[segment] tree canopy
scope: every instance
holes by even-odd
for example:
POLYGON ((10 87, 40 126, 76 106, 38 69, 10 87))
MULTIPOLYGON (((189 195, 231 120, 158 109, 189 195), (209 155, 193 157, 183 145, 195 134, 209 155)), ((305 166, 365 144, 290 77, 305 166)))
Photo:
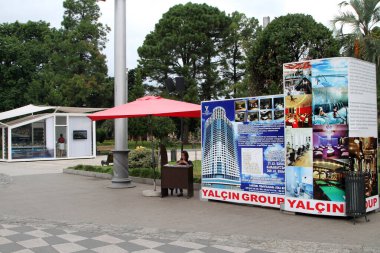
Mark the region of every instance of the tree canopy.
POLYGON ((298 61, 302 59, 309 59, 339 56, 339 49, 337 41, 333 38, 332 31, 320 23, 317 23, 311 15, 297 14, 287 14, 289 15, 279 17, 273 20, 260 34, 254 43, 250 52, 248 66, 248 71, 250 75, 249 86, 251 95, 270 94, 282 93, 282 66, 284 63, 298 61))
POLYGON ((350 56, 358 58, 375 63, 377 64, 378 82, 378 88, 380 88, 380 80, 379 82, 380 69, 380 0, 351 0, 349 1, 344 1, 339 4, 340 9, 340 13, 333 18, 332 23, 336 29, 337 37, 341 40, 343 47, 343 55, 350 56))
POLYGON ((140 58, 139 63, 143 70, 144 76, 157 83, 162 88, 165 81, 169 76, 184 76, 187 82, 187 88, 185 94, 185 100, 189 101, 198 102, 201 100, 215 98, 218 85, 221 84, 217 71, 219 56, 224 44, 223 38, 227 36, 230 23, 230 19, 225 13, 214 7, 209 6, 205 4, 198 4, 188 3, 184 5, 180 4, 172 7, 162 17, 156 25, 154 30, 146 36, 144 43, 138 50, 140 58))
POLYGON ((99 8, 95 0, 65 0, 63 4, 65 10, 61 29, 50 28, 47 22, 28 22, 24 24, 17 22, 9 24, 0 24, 0 110, 7 110, 30 103, 53 105, 105 107, 113 104, 113 80, 107 76, 107 68, 103 51, 105 45, 107 32, 109 28, 98 22, 100 15, 99 8))
POLYGON ((28 92, 31 83, 38 79, 38 75, 44 68, 49 61, 49 51, 48 43, 52 32, 47 22, 29 22, 24 24, 17 22, 0 24, 0 110, 6 110, 25 105, 25 101, 30 101, 32 95, 28 92))
POLYGON ((234 97, 238 97, 242 92, 240 87, 246 72, 246 65, 248 52, 255 40, 259 31, 261 31, 258 20, 255 18, 249 18, 244 14, 236 11, 231 14, 231 22, 229 28, 229 33, 226 39, 224 51, 222 55, 223 62, 222 63, 222 76, 227 84, 224 94, 227 97, 233 96, 234 97))

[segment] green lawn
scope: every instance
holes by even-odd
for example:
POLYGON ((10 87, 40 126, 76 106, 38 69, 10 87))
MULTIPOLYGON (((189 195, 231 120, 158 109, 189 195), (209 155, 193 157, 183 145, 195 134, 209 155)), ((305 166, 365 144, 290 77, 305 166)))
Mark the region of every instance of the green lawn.
MULTIPOLYGON (((137 145, 138 146, 142 146, 150 149, 152 144, 150 141, 141 141, 143 142, 138 141, 137 143, 134 141, 129 141, 128 144, 128 148, 131 149, 135 149, 137 145)), ((111 150, 114 145, 114 140, 106 140, 102 143, 97 142, 97 147, 102 146, 100 147, 105 147, 110 146, 109 149, 111 150)), ((201 147, 200 143, 195 143, 197 144, 186 144, 184 145, 184 149, 193 149, 195 148, 200 149, 201 147)), ((173 148, 179 149, 181 148, 181 144, 179 143, 175 145, 167 145, 166 147, 168 151, 173 148)))
MULTIPOLYGON (((82 165, 78 165, 73 167, 69 167, 69 169, 82 170, 87 171, 91 171, 95 172, 112 174, 113 168, 113 166, 102 166, 82 165)), ((153 178, 154 177, 153 170, 152 168, 129 168, 129 175, 135 177, 149 178, 153 178)), ((195 160, 197 161, 193 161, 194 166, 193 173, 194 178, 194 182, 198 183, 200 182, 201 174, 201 161, 199 160, 195 160)), ((156 178, 160 178, 160 169, 156 167, 155 173, 156 171, 156 178)), ((175 162, 171 162, 170 164, 175 164, 175 162)))

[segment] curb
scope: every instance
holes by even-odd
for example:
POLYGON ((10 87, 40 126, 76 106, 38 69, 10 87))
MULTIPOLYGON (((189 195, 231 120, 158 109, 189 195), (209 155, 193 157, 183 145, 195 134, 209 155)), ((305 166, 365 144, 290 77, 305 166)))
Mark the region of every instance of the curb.
POLYGON ((105 179, 111 179, 112 177, 112 175, 104 173, 95 172, 89 171, 78 170, 70 169, 63 169, 63 173, 70 174, 85 176, 89 177, 93 177, 105 179))
MULTIPOLYGON (((69 169, 65 168, 67 169, 63 169, 63 173, 91 177, 99 178, 104 179, 112 179, 112 175, 109 174, 96 172, 79 170, 69 169)), ((135 177, 130 176, 129 178, 134 182, 138 183, 143 184, 153 185, 154 183, 153 179, 149 178, 145 178, 135 177)), ((199 190, 200 188, 200 184, 198 183, 193 183, 194 190, 199 190)), ((161 185, 161 181, 160 179, 156 179, 156 185, 159 186, 161 185)))

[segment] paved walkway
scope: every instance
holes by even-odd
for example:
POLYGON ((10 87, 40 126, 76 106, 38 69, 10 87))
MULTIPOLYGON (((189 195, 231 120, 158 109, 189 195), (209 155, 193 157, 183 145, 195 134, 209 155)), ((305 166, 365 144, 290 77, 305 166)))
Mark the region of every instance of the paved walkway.
MULTIPOLYGON (((355 226, 348 219, 303 215, 286 215, 275 209, 264 208, 213 202, 199 201, 197 191, 195 197, 190 199, 174 197, 160 198, 148 198, 142 196, 142 191, 153 187, 149 185, 137 184, 135 188, 127 189, 108 189, 109 181, 67 174, 51 173, 8 177, 5 172, 27 164, 31 169, 40 167, 43 162, 33 163, 0 163, 0 171, 3 175, 0 186, 0 252, 7 252, 14 247, 33 247, 28 250, 23 249, 18 253, 43 252, 42 246, 61 252, 75 252, 75 247, 81 252, 122 252, 118 247, 131 252, 144 250, 140 252, 380 252, 379 230, 380 222, 379 212, 368 215, 371 220, 368 224, 361 218, 355 226), (60 230, 58 234, 46 229, 60 230)), ((54 171, 62 165, 60 160, 46 167, 46 172, 54 171)), ((90 160, 83 160, 76 163, 85 163, 90 160)))
POLYGON ((268 251, 257 250, 253 249, 228 246, 212 241, 202 240, 202 243, 185 240, 178 238, 159 238, 161 237, 150 238, 146 236, 139 237, 132 231, 127 228, 118 228, 102 227, 91 225, 86 225, 76 226, 65 224, 42 223, 34 221, 25 224, 25 220, 23 224, 11 222, 0 225, 0 252, 5 253, 17 252, 18 253, 53 253, 57 252, 64 253, 74 252, 123 253, 129 252, 150 253, 159 253, 163 252, 172 253, 211 253, 215 252, 236 253, 263 253, 268 251))
POLYGON ((62 173, 63 168, 66 168, 80 164, 93 165, 101 165, 101 160, 105 160, 107 156, 99 156, 94 159, 71 159, 53 160, 39 161, 17 162, 0 162, 0 173, 6 174, 10 176, 38 175, 39 174, 49 174, 62 173))

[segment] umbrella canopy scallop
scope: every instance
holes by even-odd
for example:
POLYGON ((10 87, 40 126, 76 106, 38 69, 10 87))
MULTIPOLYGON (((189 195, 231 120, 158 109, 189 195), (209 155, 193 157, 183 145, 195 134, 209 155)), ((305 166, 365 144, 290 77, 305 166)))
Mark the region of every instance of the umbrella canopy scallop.
POLYGON ((118 106, 88 115, 89 118, 94 121, 99 120, 122 118, 147 117, 145 116, 178 117, 199 118, 201 115, 201 106, 197 104, 190 103, 163 98, 159 96, 146 96, 129 103, 118 106))

